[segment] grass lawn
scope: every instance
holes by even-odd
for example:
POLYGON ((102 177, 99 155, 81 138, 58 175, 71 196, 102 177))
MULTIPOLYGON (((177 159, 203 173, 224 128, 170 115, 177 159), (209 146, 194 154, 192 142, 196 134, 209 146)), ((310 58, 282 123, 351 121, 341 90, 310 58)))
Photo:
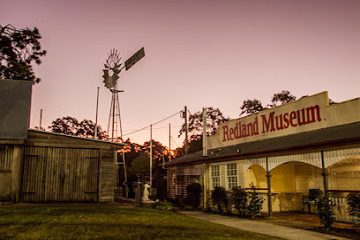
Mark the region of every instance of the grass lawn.
POLYGON ((177 213, 146 208, 137 208, 128 205, 112 204, 63 204, 61 205, 46 205, 14 206, 0 207, 0 239, 124 239, 128 240, 165 239, 234 239, 278 239, 271 237, 243 231, 191 218, 177 213))

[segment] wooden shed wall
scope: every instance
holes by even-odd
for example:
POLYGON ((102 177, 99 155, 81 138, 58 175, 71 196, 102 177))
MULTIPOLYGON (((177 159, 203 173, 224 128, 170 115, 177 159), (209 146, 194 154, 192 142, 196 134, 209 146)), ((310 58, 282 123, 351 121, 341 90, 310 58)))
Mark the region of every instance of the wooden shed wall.
POLYGON ((28 139, 21 143, 8 144, 0 141, 0 201, 19 201, 21 200, 29 202, 67 202, 84 201, 88 202, 101 201, 114 201, 114 183, 115 149, 121 148, 120 144, 73 137, 45 132, 29 130, 28 139))
POLYGON ((97 201, 98 195, 98 184, 99 150, 93 149, 80 149, 45 147, 24 147, 23 168, 22 195, 23 201, 38 202, 55 202, 78 201, 97 201))
POLYGON ((12 189, 8 187, 11 186, 12 182, 12 165, 13 147, 9 147, 5 146, 1 148, 0 149, 0 200, 10 200, 12 197, 11 190, 12 189))
POLYGON ((114 199, 114 190, 115 172, 114 168, 115 164, 115 154, 113 150, 108 150, 102 149, 100 155, 101 155, 100 170, 99 200, 100 202, 107 201, 113 201, 114 199))
POLYGON ((0 201, 20 201, 21 173, 21 164, 22 154, 21 147, 17 145, 0 145, 0 201))

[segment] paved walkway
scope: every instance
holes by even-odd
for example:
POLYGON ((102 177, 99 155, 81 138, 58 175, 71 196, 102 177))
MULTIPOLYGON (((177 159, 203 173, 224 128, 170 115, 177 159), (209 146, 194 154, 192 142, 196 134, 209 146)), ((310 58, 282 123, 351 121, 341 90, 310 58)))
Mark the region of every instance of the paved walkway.
POLYGON ((196 218, 223 225, 228 226, 247 231, 278 237, 285 239, 296 240, 344 240, 347 238, 343 238, 311 231, 304 230, 287 227, 263 222, 244 219, 232 217, 224 216, 216 214, 207 213, 200 211, 181 211, 182 214, 190 216, 196 218))

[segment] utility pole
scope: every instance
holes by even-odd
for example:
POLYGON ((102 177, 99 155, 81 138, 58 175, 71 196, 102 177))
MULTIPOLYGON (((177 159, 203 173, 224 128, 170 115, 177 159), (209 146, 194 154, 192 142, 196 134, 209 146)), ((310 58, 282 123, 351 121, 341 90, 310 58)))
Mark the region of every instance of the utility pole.
POLYGON ((152 134, 152 125, 150 125, 150 193, 151 195, 152 181, 152 167, 153 153, 153 149, 152 134))
POLYGON ((95 129, 94 138, 97 139, 98 132, 97 128, 98 124, 98 110, 99 94, 99 87, 97 87, 97 95, 96 108, 96 112, 95 125, 95 129))
POLYGON ((39 126, 39 130, 42 130, 42 121, 43 109, 40 109, 40 117, 39 126))
POLYGON ((203 136, 202 140, 203 144, 202 143, 203 147, 203 156, 206 157, 207 155, 207 123, 206 108, 203 108, 202 114, 203 130, 203 136))
POLYGON ((189 147, 188 144, 188 115, 187 106, 185 106, 184 109, 184 115, 183 115, 185 119, 185 154, 189 153, 188 152, 189 147))
POLYGON ((171 156, 172 158, 171 153, 171 123, 169 123, 169 161, 171 161, 171 156))

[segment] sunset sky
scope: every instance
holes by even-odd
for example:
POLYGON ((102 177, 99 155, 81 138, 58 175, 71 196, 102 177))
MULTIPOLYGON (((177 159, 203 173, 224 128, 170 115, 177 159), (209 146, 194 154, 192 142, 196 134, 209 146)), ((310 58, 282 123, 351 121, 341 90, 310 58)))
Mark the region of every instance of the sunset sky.
MULTIPOLYGON (((18 28, 38 26, 42 37, 42 47, 48 51, 41 65, 35 69, 42 82, 33 87, 31 118, 31 127, 39 125, 39 111, 43 109, 43 126, 47 126, 58 117, 72 116, 80 120, 87 119, 95 120, 96 90, 100 86, 99 124, 106 130, 109 113, 111 95, 102 82, 102 69, 110 49, 118 49, 124 61, 143 46, 147 55, 128 71, 121 71, 119 85, 125 91, 120 97, 123 128, 124 133, 136 130, 176 113, 186 105, 192 114, 207 106, 218 107, 227 117, 238 118, 243 100, 257 98, 265 105, 269 103, 272 95, 285 89, 298 97, 328 91, 331 99, 337 102, 359 97, 360 85, 360 0, 314 0, 310 1, 280 0, 223 1, 203 0, 162 1, 158 0, 131 1, 119 0, 81 0, 73 1, 0 0, 0 25, 11 24, 18 28)), ((171 122, 176 145, 181 145, 181 141, 176 136, 183 121, 178 115, 154 127, 153 138, 167 145, 168 123, 171 122)), ((131 140, 140 143, 149 140, 149 129, 130 135, 131 140)))

